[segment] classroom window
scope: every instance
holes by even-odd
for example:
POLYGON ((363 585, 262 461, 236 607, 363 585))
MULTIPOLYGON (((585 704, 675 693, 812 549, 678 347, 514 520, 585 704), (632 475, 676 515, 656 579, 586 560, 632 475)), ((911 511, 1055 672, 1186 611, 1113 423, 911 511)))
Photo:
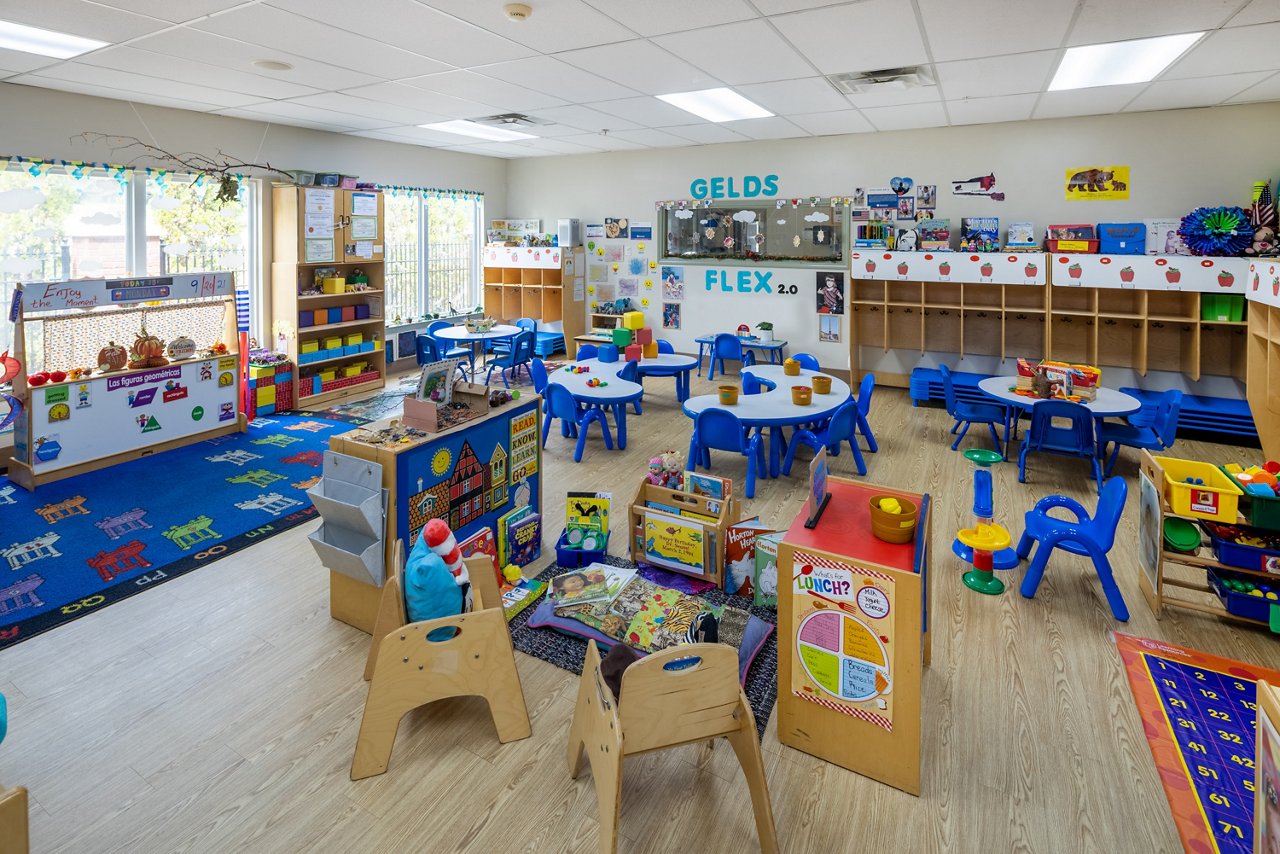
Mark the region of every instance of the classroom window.
POLYGON ((763 203, 727 203, 721 199, 708 207, 659 209, 659 218, 666 235, 666 256, 671 258, 721 260, 840 262, 843 258, 844 230, 844 209, 820 200, 816 205, 804 200, 794 207, 788 200, 779 208, 774 201, 763 203))
POLYGON ((386 317, 407 320, 417 319, 428 312, 422 278, 423 268, 420 262, 422 244, 420 230, 421 223, 422 199, 419 195, 387 194, 384 203, 386 245, 384 271, 386 286, 386 317))
POLYGON ((386 266, 388 316, 406 321, 419 320, 429 314, 445 315, 471 310, 479 301, 479 243, 477 239, 482 212, 480 200, 426 197, 414 194, 389 194, 385 202, 387 239, 386 266))

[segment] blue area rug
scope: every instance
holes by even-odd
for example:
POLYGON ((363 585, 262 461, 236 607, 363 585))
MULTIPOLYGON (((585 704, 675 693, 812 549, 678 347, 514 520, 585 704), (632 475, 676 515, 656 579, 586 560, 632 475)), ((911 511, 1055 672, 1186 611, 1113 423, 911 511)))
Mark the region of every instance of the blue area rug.
POLYGON ((246 433, 225 436, 46 485, 30 493, 0 477, 0 650, 197 568, 316 517, 316 511, 305 491, 318 481, 329 436, 351 430, 351 424, 305 415, 274 415, 252 421, 246 433))

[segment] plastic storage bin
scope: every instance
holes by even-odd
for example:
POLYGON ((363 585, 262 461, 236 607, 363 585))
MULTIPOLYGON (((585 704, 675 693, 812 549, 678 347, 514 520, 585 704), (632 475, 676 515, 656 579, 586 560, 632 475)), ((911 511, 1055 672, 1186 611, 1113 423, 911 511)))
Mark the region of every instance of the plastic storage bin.
POLYGON ((1208 532, 1218 561, 1229 566, 1280 576, 1280 537, 1265 535, 1260 531, 1255 532, 1239 526, 1228 526, 1206 521, 1205 527, 1208 532), (1243 538, 1250 542, 1241 542, 1243 538))
POLYGON ((1231 614, 1264 623, 1269 623, 1270 608, 1278 603, 1263 596, 1256 596, 1231 590, 1223 583, 1225 579, 1230 579, 1266 585, 1275 589, 1278 585, 1269 585, 1267 580, 1218 570, 1210 568, 1207 573, 1211 585, 1226 609, 1231 614))
MULTIPOLYGON (((1256 527, 1280 532, 1280 497, 1267 497, 1244 492, 1239 502, 1241 511, 1249 525, 1256 527)), ((1231 473, 1224 470, 1224 474, 1239 488, 1239 483, 1231 473)))
POLYGON ((607 542, 608 536, 606 531, 604 547, 598 550, 573 549, 568 546, 567 535, 567 530, 563 530, 556 544, 556 562, 559 567, 574 568, 584 566, 597 562, 603 562, 607 552, 607 542))
POLYGON ((1174 514, 1230 523, 1237 522, 1238 500, 1242 493, 1238 486, 1217 467, 1202 462, 1163 457, 1154 457, 1155 462, 1163 469, 1165 476, 1164 492, 1174 514), (1188 478, 1199 479, 1203 484, 1186 483, 1188 478))

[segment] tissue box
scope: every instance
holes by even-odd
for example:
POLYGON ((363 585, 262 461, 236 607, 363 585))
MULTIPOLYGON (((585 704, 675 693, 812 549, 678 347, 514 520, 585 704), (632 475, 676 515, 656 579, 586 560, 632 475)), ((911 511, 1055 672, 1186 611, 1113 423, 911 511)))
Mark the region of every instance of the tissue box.
POLYGON ((653 329, 649 327, 644 327, 634 331, 633 336, 634 343, 646 345, 653 341, 653 329))
POLYGON ((643 312, 629 311, 622 314, 622 327, 633 330, 644 328, 645 322, 643 312))
POLYGON ((632 328, 614 328, 611 336, 613 345, 621 348, 629 345, 632 341, 632 328))

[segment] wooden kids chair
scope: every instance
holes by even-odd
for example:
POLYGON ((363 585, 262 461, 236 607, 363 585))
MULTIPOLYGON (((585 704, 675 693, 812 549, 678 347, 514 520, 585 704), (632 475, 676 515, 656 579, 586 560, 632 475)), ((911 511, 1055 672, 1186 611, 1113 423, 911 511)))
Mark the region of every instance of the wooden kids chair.
POLYGON ((529 738, 531 728, 492 562, 485 555, 466 559, 473 595, 473 611, 464 614, 407 624, 402 581, 404 558, 401 544, 397 541, 394 554, 395 571, 385 582, 364 677, 371 680, 351 769, 351 779, 356 780, 386 772, 401 718, 412 709, 443 698, 476 695, 488 701, 500 743, 529 738), (457 630, 453 637, 435 642, 427 639, 428 634, 450 626, 457 630))
POLYGON ((624 757, 726 736, 743 769, 750 793, 761 851, 772 852, 779 850, 753 713, 739 683, 737 652, 722 644, 685 644, 650 655, 624 670, 621 692, 625 709, 615 699, 600 670, 601 660, 595 643, 588 644, 568 746, 569 776, 577 780, 585 750, 595 783, 600 810, 598 851, 611 854, 617 847, 623 761, 624 757))
MULTIPOLYGON (((0 784, 0 850, 10 854, 25 854, 29 851, 28 804, 28 793, 25 787, 15 787, 7 788, 0 784)), ((4 741, 7 729, 7 707, 4 695, 0 693, 0 742, 4 741)))

